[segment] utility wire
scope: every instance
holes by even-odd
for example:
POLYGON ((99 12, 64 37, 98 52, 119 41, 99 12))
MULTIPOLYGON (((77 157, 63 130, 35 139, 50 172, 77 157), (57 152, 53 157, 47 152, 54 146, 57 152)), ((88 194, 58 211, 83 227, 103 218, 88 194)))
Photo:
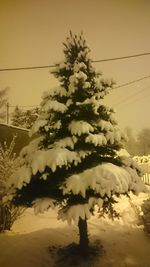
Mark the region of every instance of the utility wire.
POLYGON ((150 75, 146 76, 145 76, 135 80, 122 84, 118 86, 114 87, 114 89, 116 89, 127 86, 129 85, 143 80, 146 79, 150 78, 150 75))
POLYGON ((137 54, 125 56, 113 58, 104 59, 91 61, 95 63, 102 62, 113 61, 118 60, 122 60, 132 58, 144 56, 146 56, 150 55, 150 52, 146 52, 146 53, 137 54))
MULTIPOLYGON (((136 80, 131 81, 115 87, 113 88, 116 89, 127 86, 134 83, 141 81, 145 79, 150 78, 150 75, 146 76, 140 78, 136 80)), ((18 106, 23 108, 30 107, 37 107, 41 105, 27 105, 23 106, 18 106)), ((9 105, 9 107, 12 107, 10 108, 15 107, 17 106, 13 106, 9 105)), ((138 90, 137 94, 143 90, 143 89, 139 91, 138 90)), ((118 105, 121 103, 117 104, 119 103, 116 104, 118 105)))
MULTIPOLYGON (((93 63, 106 62, 119 60, 123 60, 132 58, 146 56, 150 55, 150 52, 146 52, 146 53, 137 54, 125 56, 112 58, 102 59, 98 60, 94 60, 92 61, 93 63)), ((43 69, 56 67, 56 65, 44 65, 42 66, 36 66, 24 67, 8 68, 2 68, 1 67, 0 72, 9 71, 17 71, 28 70, 43 69)))
POLYGON ((43 66, 38 66, 24 67, 10 68, 6 68, 0 69, 0 72, 9 71, 17 71, 28 70, 41 69, 52 68, 57 66, 55 65, 47 65, 43 66))
POLYGON ((140 94, 144 92, 146 90, 150 88, 149 86, 145 88, 143 88, 137 92, 128 96, 121 101, 117 102, 119 103, 114 104, 114 106, 118 106, 125 103, 129 100, 131 100, 131 98, 135 97, 140 94))

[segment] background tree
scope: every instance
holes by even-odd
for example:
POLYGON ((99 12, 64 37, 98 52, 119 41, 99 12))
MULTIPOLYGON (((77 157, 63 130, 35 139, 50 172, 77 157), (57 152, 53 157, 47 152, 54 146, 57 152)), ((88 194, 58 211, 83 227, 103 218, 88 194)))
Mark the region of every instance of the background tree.
POLYGON ((0 120, 1 122, 5 122, 6 120, 6 106, 8 99, 8 86, 7 88, 1 89, 0 92, 0 120))
POLYGON ((133 156, 137 155, 138 150, 137 145, 137 141, 135 137, 133 136, 133 132, 131 128, 130 127, 126 127, 124 133, 125 131, 125 133, 127 137, 127 139, 124 145, 125 148, 131 156, 133 156))
POLYGON ((32 109, 27 110, 25 111, 17 106, 16 106, 13 113, 12 114, 12 119, 11 121, 12 125, 19 127, 25 128, 27 129, 31 129, 31 128, 38 116, 39 109, 37 107, 32 109))
POLYGON ((79 241, 80 252, 84 255, 88 253, 89 242, 87 228, 87 221, 92 214, 96 204, 99 208, 100 213, 109 213, 112 217, 116 214, 113 208, 114 196, 121 194, 125 194, 131 190, 135 192, 143 189, 143 185, 139 176, 139 171, 135 163, 130 159, 118 157, 117 152, 122 146, 124 136, 117 127, 117 123, 114 117, 113 109, 103 105, 103 98, 113 88, 114 82, 110 80, 103 79, 101 73, 96 72, 92 65, 92 61, 89 57, 89 49, 82 34, 78 37, 71 33, 64 45, 64 62, 57 65, 53 73, 60 82, 60 86, 44 94, 39 116, 32 128, 31 133, 36 133, 39 137, 33 141, 28 146, 23 149, 19 163, 20 165, 17 173, 10 178, 10 187, 14 191, 12 196, 15 204, 30 205, 34 204, 35 212, 40 212, 56 205, 59 209, 59 218, 66 220, 70 223, 73 221, 79 226, 80 243, 79 241), (130 171, 132 167, 135 171, 130 171))
POLYGON ((138 155, 145 155, 145 156, 150 154, 150 130, 149 128, 145 128, 143 129, 139 132, 139 133, 137 137, 137 141, 138 155))
POLYGON ((23 127, 24 121, 23 123, 24 119, 24 113, 22 109, 17 106, 16 106, 13 113, 12 114, 11 120, 11 124, 18 127, 23 127))

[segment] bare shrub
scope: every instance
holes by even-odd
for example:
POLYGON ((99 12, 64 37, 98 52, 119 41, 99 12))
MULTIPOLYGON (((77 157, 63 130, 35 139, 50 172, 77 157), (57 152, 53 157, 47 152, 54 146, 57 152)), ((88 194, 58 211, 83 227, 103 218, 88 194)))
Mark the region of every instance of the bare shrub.
POLYGON ((14 136, 9 146, 5 141, 2 145, 0 142, 0 232, 4 231, 5 230, 10 230, 12 226, 15 221, 23 212, 25 208, 13 206, 10 200, 4 202, 3 199, 6 196, 7 192, 7 183, 8 179, 12 173, 16 170, 17 166, 17 161, 15 153, 13 153, 13 151, 15 144, 16 136, 14 136))

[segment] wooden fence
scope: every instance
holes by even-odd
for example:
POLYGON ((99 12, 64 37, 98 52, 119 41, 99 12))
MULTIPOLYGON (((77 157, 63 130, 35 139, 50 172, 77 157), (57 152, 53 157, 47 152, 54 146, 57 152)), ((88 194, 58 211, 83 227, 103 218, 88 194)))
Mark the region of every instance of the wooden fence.
POLYGON ((142 178, 142 179, 146 185, 150 185, 150 173, 145 173, 142 178))

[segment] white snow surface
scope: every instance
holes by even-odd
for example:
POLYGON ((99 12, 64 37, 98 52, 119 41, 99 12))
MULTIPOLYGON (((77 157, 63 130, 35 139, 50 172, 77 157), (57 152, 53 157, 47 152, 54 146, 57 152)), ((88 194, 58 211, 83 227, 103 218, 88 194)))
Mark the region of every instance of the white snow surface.
MULTIPOLYGON (((0 267, 14 267, 18 266, 25 267, 52 267, 61 266, 56 264, 56 260, 58 260, 58 254, 48 250, 48 246, 66 246, 74 242, 78 242, 78 229, 75 225, 67 226, 65 222, 59 221, 57 219, 57 214, 55 210, 50 210, 43 214, 35 215, 33 209, 27 209, 20 219, 15 222, 11 231, 7 231, 0 234, 0 267)), ((103 246, 104 252, 93 264, 81 262, 79 267, 150 267, 150 237, 144 233, 142 225, 139 225, 136 210, 148 196, 148 194, 141 193, 138 197, 131 195, 131 201, 124 197, 120 200, 116 208, 120 211, 121 219, 112 221, 107 218, 98 218, 97 214, 89 219, 88 226, 91 243, 98 239, 103 246), (132 202, 132 207, 130 203, 130 202, 132 202)), ((69 266, 66 260, 66 267, 70 267, 69 266)))

